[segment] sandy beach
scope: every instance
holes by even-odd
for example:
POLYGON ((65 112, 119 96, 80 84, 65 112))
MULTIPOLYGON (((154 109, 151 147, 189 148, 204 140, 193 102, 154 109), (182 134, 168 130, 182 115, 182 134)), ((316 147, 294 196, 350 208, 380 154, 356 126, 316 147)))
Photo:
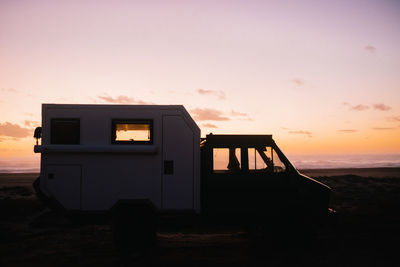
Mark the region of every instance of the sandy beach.
POLYGON ((158 233, 158 244, 143 257, 137 258, 131 255, 120 255, 114 248, 112 241, 112 233, 110 225, 84 225, 68 221, 60 215, 49 213, 48 218, 38 224, 36 219, 46 213, 45 208, 36 198, 33 192, 32 183, 39 174, 0 174, 0 266, 7 266, 149 266, 232 266, 308 266, 312 265, 325 266, 399 266, 400 262, 397 255, 397 243, 400 236, 400 168, 378 168, 374 169, 340 169, 306 170, 300 171, 332 187, 331 207, 336 210, 336 214, 331 216, 326 225, 319 230, 314 240, 305 247, 294 247, 290 244, 266 244, 269 240, 261 242, 248 234, 244 229, 216 227, 206 228, 187 228, 171 231, 164 229, 158 233))

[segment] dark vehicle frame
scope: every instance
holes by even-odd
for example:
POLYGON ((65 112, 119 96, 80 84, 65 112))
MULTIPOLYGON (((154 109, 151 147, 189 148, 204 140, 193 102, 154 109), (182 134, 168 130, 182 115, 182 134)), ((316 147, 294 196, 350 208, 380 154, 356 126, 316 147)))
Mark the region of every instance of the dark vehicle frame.
POLYGON ((299 173, 282 152, 276 144, 271 135, 215 135, 209 134, 201 141, 201 200, 202 214, 207 217, 225 221, 246 222, 274 222, 278 224, 287 221, 294 222, 294 220, 316 226, 324 222, 328 213, 331 188, 317 181, 299 173), (217 150, 225 151, 225 155, 229 153, 225 170, 218 170, 216 154, 217 150), (253 152, 257 155, 262 167, 258 168, 256 163, 251 160, 253 152))

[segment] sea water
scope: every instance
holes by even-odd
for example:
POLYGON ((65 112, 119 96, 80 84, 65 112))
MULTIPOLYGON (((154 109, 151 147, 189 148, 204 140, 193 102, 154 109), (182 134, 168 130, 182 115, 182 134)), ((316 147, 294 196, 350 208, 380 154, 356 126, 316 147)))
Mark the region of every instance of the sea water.
MULTIPOLYGON (((367 154, 341 155, 337 154, 323 155, 300 155, 298 154, 294 155, 288 154, 287 157, 297 169, 318 169, 363 168, 397 167, 400 167, 400 153, 398 154, 367 154)), ((40 157, 32 158, 20 158, 16 157, 14 158, 0 158, 0 173, 40 173, 40 157)))
POLYGON ((330 169, 353 168, 371 168, 394 167, 400 167, 400 154, 359 154, 335 155, 329 154, 331 155, 288 155, 287 157, 297 169, 330 169))

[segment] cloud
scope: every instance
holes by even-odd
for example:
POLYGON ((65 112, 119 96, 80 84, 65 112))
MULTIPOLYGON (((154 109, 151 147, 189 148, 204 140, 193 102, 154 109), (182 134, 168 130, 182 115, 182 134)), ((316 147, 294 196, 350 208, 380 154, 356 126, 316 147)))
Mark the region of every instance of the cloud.
POLYGON ((376 49, 377 48, 371 45, 367 45, 363 48, 370 53, 375 53, 376 49))
POLYGON ((2 92, 15 93, 19 93, 19 91, 17 89, 13 88, 2 88, 1 90, 2 92))
POLYGON ((149 104, 153 104, 151 103, 140 100, 135 99, 124 95, 120 95, 115 98, 111 97, 107 95, 102 95, 104 96, 97 96, 98 99, 107 103, 118 104, 140 104, 144 105, 149 104))
POLYGON ((304 85, 305 83, 305 81, 304 80, 299 78, 294 78, 296 79, 292 79, 291 82, 295 84, 296 86, 300 87, 304 85))
POLYGON ((40 123, 36 121, 25 120, 24 123, 25 126, 29 127, 33 128, 31 127, 36 127, 40 125, 40 123))
POLYGON ((231 119, 223 115, 223 112, 218 110, 206 108, 203 109, 199 108, 195 108, 197 109, 193 109, 190 111, 192 114, 194 119, 200 121, 228 121, 231 119))
POLYGON ((374 104, 373 106, 375 110, 387 111, 392 109, 391 108, 391 107, 387 105, 380 103, 378 104, 374 104))
POLYGON ((9 122, 4 122, 6 123, 0 123, 0 136, 6 137, 10 137, 17 138, 17 139, 27 137, 32 135, 33 136, 32 130, 27 128, 24 128, 20 126, 17 124, 13 124, 9 122))
POLYGON ((394 130, 397 128, 389 127, 374 127, 371 129, 376 130, 394 130))
MULTIPOLYGON (((361 104, 355 105, 350 104, 346 102, 344 102, 343 105, 348 106, 349 110, 356 111, 362 111, 370 109, 371 107, 368 105, 361 104)), ((387 111, 392 109, 391 107, 382 103, 375 103, 377 104, 373 104, 372 106, 374 110, 387 111)))
POLYGON ((224 92, 220 90, 220 91, 211 90, 203 89, 199 88, 201 89, 197 89, 196 92, 201 95, 212 95, 216 96, 219 100, 223 100, 226 99, 225 94, 224 92))
POLYGON ((237 112, 233 110, 231 112, 232 117, 233 116, 248 116, 248 114, 247 113, 237 112))
POLYGON ((240 112, 234 111, 236 110, 232 110, 230 114, 232 116, 237 117, 242 120, 252 120, 247 113, 240 112))
POLYGON ((391 121, 400 122, 400 116, 393 116, 391 117, 387 118, 391 121))
POLYGON ((32 117, 36 116, 32 113, 26 112, 25 112, 22 114, 32 117))
POLYGON ((349 109, 351 110, 360 111, 361 111, 369 109, 369 106, 360 104, 358 105, 352 106, 351 105, 349 109))
POLYGON ((337 132, 348 133, 353 133, 358 132, 358 130, 352 129, 341 129, 336 131, 339 131, 337 132))
POLYGON ((202 125, 204 126, 202 127, 213 128, 219 128, 215 125, 210 123, 206 123, 202 125))
POLYGON ((205 95, 203 94, 212 94, 216 91, 211 90, 201 89, 201 88, 197 90, 197 93, 205 95))
POLYGON ((361 111, 369 109, 370 107, 367 105, 360 104, 356 105, 352 105, 346 102, 345 102, 342 104, 349 107, 349 110, 356 111, 361 111))
POLYGON ((312 137, 312 133, 308 131, 300 130, 296 130, 294 131, 290 131, 287 133, 292 134, 296 134, 307 135, 308 137, 312 137))

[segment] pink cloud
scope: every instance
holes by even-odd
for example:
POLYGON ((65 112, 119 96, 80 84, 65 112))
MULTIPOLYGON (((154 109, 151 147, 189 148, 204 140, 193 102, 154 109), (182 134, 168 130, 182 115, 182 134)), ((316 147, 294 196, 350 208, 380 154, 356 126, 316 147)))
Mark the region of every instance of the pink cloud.
POLYGON ((376 130, 394 130, 397 128, 389 127, 374 127, 371 129, 376 130))
POLYGON ((373 106, 375 110, 387 111, 392 109, 391 108, 391 107, 387 105, 380 103, 378 104, 374 104, 373 106))
POLYGON ((135 99, 124 95, 120 95, 114 98, 106 95, 102 95, 104 96, 97 96, 97 98, 105 102, 115 104, 140 104, 144 105, 151 104, 151 103, 140 100, 135 99))
POLYGON ((377 48, 371 45, 366 45, 364 48, 365 50, 371 53, 375 53, 376 49, 377 48))
POLYGON ((33 133, 31 129, 25 128, 22 127, 17 124, 13 124, 9 122, 4 122, 6 123, 0 123, 0 136, 16 138, 15 140, 33 135, 33 133))
POLYGON ((197 108, 190 111, 192 114, 194 119, 200 121, 227 121, 231 119, 223 115, 223 112, 218 110, 206 108, 202 109, 201 108, 197 108))
POLYGON ((361 111, 366 110, 370 108, 368 105, 359 104, 357 105, 352 105, 346 102, 342 104, 349 107, 349 110, 356 111, 361 111))
POLYGON ((295 131, 291 131, 287 132, 290 134, 294 134, 307 135, 308 137, 312 137, 312 133, 309 131, 300 130, 296 130, 295 131))
POLYGON ((393 116, 388 118, 390 119, 389 120, 397 122, 400 122, 400 116, 393 116))
POLYGON ((358 132, 358 130, 352 129, 342 129, 338 130, 338 132, 347 133, 353 133, 358 132))
POLYGON ((17 89, 13 88, 2 88, 1 91, 11 93, 19 93, 19 91, 17 89))
POLYGON ((242 116, 246 117, 249 115, 247 113, 237 112, 233 110, 231 112, 232 117, 233 116, 242 116))
POLYGON ((305 81, 304 80, 299 78, 296 78, 291 80, 293 84, 294 83, 296 86, 300 87, 304 85, 305 83, 305 81))
POLYGON ((207 124, 203 124, 203 127, 212 128, 219 128, 215 125, 210 123, 205 123, 207 124))
MULTIPOLYGON (((370 109, 370 106, 368 105, 360 104, 356 105, 352 105, 346 102, 344 102, 343 105, 348 106, 349 110, 358 111, 362 111, 370 109)), ((382 103, 375 103, 377 104, 373 104, 372 106, 374 110, 387 111, 392 109, 391 107, 382 103)))
POLYGON ((223 100, 226 98, 225 95, 226 94, 222 91, 219 91, 203 89, 199 88, 201 89, 197 89, 197 93, 201 95, 212 95, 217 97, 218 99, 223 100))
POLYGON ((350 110, 361 111, 369 109, 369 106, 360 104, 358 105, 352 106, 351 105, 350 110))
POLYGON ((231 116, 236 117, 240 120, 247 120, 251 121, 252 120, 247 113, 240 112, 234 111, 236 110, 232 110, 230 114, 231 116))
POLYGON ((26 120, 25 119, 24 124, 25 126, 30 127, 36 127, 40 125, 40 123, 36 121, 26 120))

